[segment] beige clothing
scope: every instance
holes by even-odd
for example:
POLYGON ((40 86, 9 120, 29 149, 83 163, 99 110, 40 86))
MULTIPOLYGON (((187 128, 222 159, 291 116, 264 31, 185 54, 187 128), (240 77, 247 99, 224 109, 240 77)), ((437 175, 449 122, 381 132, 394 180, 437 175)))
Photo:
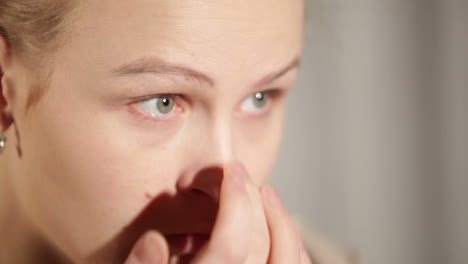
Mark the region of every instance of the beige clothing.
POLYGON ((296 223, 299 230, 303 238, 304 244, 308 252, 311 257, 313 264, 362 264, 359 259, 359 256, 357 252, 340 246, 333 242, 321 233, 315 230, 304 224, 296 218, 296 223))

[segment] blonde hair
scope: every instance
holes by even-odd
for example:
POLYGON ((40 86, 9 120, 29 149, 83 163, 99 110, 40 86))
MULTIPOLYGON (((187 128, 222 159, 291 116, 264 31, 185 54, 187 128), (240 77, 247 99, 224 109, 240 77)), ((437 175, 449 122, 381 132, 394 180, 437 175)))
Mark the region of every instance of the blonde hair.
POLYGON ((69 0, 0 0, 0 34, 7 40, 10 49, 12 53, 26 60, 33 67, 40 70, 43 83, 38 85, 38 87, 32 90, 27 102, 28 107, 36 102, 44 91, 47 86, 51 65, 51 54, 62 45, 66 40, 65 34, 71 21, 66 15, 70 13, 77 1, 69 0))

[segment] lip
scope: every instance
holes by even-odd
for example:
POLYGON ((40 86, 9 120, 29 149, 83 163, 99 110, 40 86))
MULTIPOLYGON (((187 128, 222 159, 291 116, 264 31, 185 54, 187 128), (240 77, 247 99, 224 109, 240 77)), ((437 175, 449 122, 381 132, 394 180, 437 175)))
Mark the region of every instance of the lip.
POLYGON ((209 240, 210 236, 209 234, 185 233, 187 234, 182 234, 164 235, 169 245, 171 255, 193 255, 199 251, 206 243, 209 240))

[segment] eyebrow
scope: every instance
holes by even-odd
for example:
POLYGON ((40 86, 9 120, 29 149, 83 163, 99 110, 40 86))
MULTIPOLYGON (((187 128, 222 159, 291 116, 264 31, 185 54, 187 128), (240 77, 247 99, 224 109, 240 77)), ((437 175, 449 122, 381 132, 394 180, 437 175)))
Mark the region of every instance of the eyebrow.
MULTIPOLYGON (((211 87, 215 86, 216 81, 207 74, 187 66, 169 63, 158 57, 144 57, 135 61, 118 67, 112 70, 111 74, 115 76, 122 76, 143 74, 148 73, 166 75, 174 75, 181 76, 187 79, 192 79, 205 84, 211 87)), ((300 66, 300 57, 296 56, 296 57, 279 70, 268 74, 254 83, 254 87, 259 87, 267 85, 278 79, 290 71, 300 66)))

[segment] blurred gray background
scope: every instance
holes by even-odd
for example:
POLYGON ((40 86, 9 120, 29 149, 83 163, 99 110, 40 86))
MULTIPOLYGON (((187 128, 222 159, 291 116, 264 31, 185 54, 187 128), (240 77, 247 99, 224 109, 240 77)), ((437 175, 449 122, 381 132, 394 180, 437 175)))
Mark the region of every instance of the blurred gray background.
POLYGON ((357 250, 363 263, 390 264, 468 264, 468 0, 306 0, 307 10, 304 59, 298 84, 293 90, 289 102, 284 144, 272 181, 276 185, 292 212, 303 219, 308 225, 321 231, 343 246, 357 250))

